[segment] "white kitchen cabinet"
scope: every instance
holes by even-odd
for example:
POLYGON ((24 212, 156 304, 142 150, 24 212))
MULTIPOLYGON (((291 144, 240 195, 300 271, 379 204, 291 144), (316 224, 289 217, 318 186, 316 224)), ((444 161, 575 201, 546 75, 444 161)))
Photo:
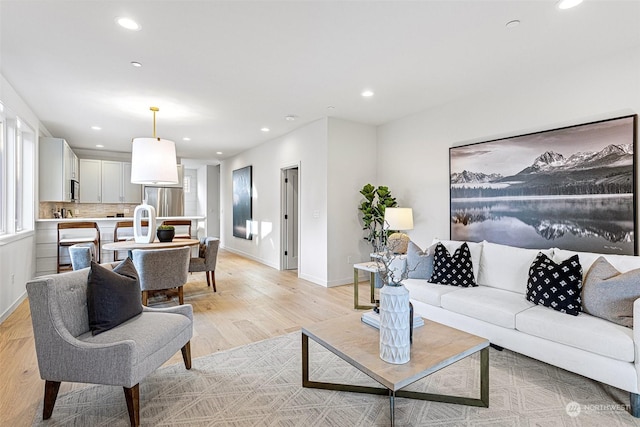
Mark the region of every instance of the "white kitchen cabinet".
POLYGON ((80 188, 80 203, 101 203, 102 191, 101 185, 102 183, 102 160, 84 159, 80 159, 79 162, 80 188))
POLYGON ((78 180, 78 158, 65 140, 61 138, 44 137, 40 139, 39 150, 39 201, 53 201, 66 202, 71 201, 71 180, 78 180))
POLYGON ((101 180, 102 188, 102 203, 141 203, 142 199, 142 189, 141 185, 135 184, 131 184, 131 163, 112 161, 102 161, 102 176, 101 180))
POLYGON ((123 163, 123 202, 128 203, 142 203, 142 185, 138 184, 131 184, 131 163, 123 163))

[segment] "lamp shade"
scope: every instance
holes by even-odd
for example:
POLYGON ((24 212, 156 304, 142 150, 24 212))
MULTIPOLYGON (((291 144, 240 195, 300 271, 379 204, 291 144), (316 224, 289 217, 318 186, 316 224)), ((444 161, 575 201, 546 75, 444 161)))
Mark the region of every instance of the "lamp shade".
POLYGON ((413 229, 413 221, 412 208, 389 208, 389 207, 385 209, 385 214, 384 218, 385 224, 385 228, 391 230, 409 230, 413 229))
POLYGON ((158 138, 145 137, 141 138, 134 138, 132 142, 132 160, 131 183, 137 184, 158 185, 166 185, 178 183, 175 145, 173 141, 158 138))

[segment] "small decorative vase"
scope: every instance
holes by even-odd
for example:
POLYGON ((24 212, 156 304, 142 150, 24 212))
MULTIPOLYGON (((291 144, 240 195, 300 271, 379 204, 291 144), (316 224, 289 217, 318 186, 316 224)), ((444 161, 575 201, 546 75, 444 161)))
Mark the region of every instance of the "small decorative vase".
POLYGON ((407 363, 410 359, 410 311, 409 292, 403 285, 397 286, 391 286, 385 285, 380 291, 380 358, 386 362, 396 364, 402 364, 407 363))
POLYGON ((175 235, 175 230, 168 230, 158 229, 157 232, 157 236, 159 241, 162 242, 171 242, 173 239, 175 235))

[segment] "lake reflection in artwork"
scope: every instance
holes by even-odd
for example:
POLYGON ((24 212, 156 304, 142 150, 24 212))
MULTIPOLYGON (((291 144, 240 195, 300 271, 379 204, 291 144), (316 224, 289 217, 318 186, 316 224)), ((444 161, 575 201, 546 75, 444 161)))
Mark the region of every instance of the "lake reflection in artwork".
POLYGON ((542 248, 559 247, 570 250, 618 254, 634 254, 633 194, 626 195, 524 198, 518 199, 451 200, 452 237, 458 240, 478 241, 487 240, 496 243, 528 248, 542 248))

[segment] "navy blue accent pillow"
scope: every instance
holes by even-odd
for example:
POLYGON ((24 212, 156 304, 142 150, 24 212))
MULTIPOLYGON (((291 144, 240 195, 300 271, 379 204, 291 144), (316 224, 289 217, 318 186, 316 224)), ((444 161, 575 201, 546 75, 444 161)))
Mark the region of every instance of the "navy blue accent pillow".
POLYGON ((89 325, 93 335, 100 334, 117 326, 142 312, 141 293, 138 274, 131 259, 127 258, 112 270, 106 268, 92 261, 88 278, 87 289, 87 297, 89 325))

